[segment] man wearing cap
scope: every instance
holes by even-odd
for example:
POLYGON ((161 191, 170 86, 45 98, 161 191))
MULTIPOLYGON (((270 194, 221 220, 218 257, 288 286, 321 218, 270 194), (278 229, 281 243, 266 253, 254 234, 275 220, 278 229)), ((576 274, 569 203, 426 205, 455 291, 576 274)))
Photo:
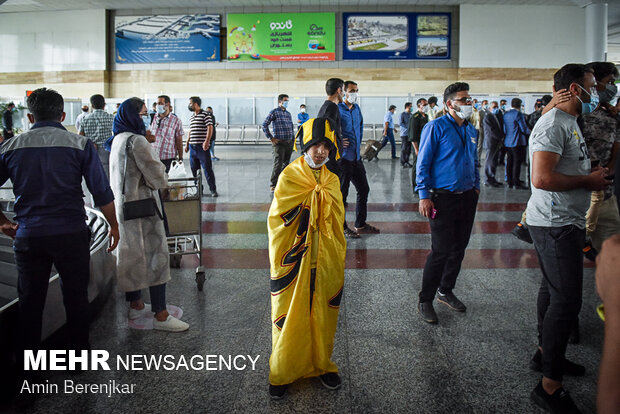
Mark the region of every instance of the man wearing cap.
POLYGON ((81 124, 84 119, 88 114, 89 116, 89 108, 87 105, 83 105, 81 109, 82 109, 82 111, 77 117, 75 123, 75 127, 78 133, 79 133, 81 126, 81 124))
POLYGON ((274 400, 283 397, 289 384, 301 378, 318 376, 322 384, 330 390, 337 390, 341 384, 337 366, 331 359, 344 280, 344 265, 346 250, 346 241, 343 234, 344 210, 338 177, 325 167, 329 152, 335 148, 335 135, 327 118, 313 118, 303 124, 297 133, 301 138, 303 155, 291 163, 281 172, 277 182, 268 218, 271 304, 272 350, 270 360, 269 393, 274 400))

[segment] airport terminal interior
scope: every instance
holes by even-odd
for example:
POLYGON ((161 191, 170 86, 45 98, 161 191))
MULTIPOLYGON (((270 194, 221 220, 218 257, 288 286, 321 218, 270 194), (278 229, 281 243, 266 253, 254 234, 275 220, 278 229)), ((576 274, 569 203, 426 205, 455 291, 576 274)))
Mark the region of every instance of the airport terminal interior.
MULTIPOLYGON (((472 229, 454 292, 468 308, 463 313, 435 300, 438 323, 427 323, 419 307, 419 294, 431 245, 431 220, 420 213, 421 194, 411 181, 424 172, 413 147, 406 166, 401 158, 400 117, 409 101, 412 115, 437 96, 436 110, 449 110, 443 92, 451 83, 467 82, 478 122, 468 124, 484 133, 483 117, 515 108, 526 119, 545 103, 543 95, 553 95, 554 74, 568 63, 609 62, 620 68, 620 3, 579 0, 388 0, 381 2, 362 0, 123 0, 0 0, 0 108, 3 113, 4 142, 0 145, 0 175, 4 178, 5 153, 35 126, 29 117, 28 98, 44 87, 53 89, 64 97, 64 128, 75 134, 88 129, 78 124, 93 114, 92 95, 105 97, 105 110, 119 125, 129 98, 140 97, 152 117, 142 129, 147 136, 159 129, 161 96, 169 97, 164 115, 178 117, 186 144, 194 115, 191 97, 201 97, 200 109, 212 108, 215 142, 210 155, 217 191, 200 167, 200 185, 193 179, 188 152, 162 192, 167 219, 170 279, 166 284, 167 312, 190 325, 184 333, 156 330, 151 316, 128 319, 128 303, 117 282, 116 252, 106 253, 109 225, 83 182, 87 221, 91 231, 89 300, 91 315, 89 339, 91 349, 108 351, 111 370, 41 371, 39 381, 49 387, 23 402, 13 352, 18 330, 18 274, 12 239, 0 234, 0 311, 2 388, 10 391, 0 402, 0 412, 60 413, 338 413, 545 413, 530 397, 542 374, 531 369, 531 358, 537 350, 537 300, 543 274, 536 248, 513 234, 532 195, 531 160, 525 155, 516 184, 510 186, 504 158, 497 163, 494 186, 485 171, 488 148, 472 141, 480 190, 472 229), (356 82, 360 94, 354 98, 343 90, 345 102, 356 99, 361 114, 359 160, 368 183, 367 224, 378 229, 347 238, 344 272, 332 357, 342 382, 337 390, 329 389, 317 375, 293 381, 279 400, 270 389, 270 357, 278 328, 272 313, 274 303, 270 207, 275 206, 272 171, 277 150, 265 133, 263 125, 285 96, 296 132, 302 104, 309 118, 316 118, 326 98, 326 81, 333 78, 356 82), (119 368, 118 360, 130 355, 147 358, 169 355, 171 360, 196 358, 213 362, 202 367, 146 368, 119 368), (67 380, 74 384, 134 384, 132 392, 66 391, 67 380), (396 140, 365 161, 364 152, 383 137, 390 127, 396 140), (6 112, 15 136, 7 137, 6 112)), ((585 367, 585 375, 564 377, 562 384, 582 413, 597 413, 597 391, 605 331, 595 279, 596 263, 579 253, 579 266, 583 264, 582 302, 578 325, 566 349, 566 358, 585 367)), ((65 349, 68 334, 59 277, 53 268, 43 318, 41 349, 65 349)), ((0 189, 0 208, 12 220, 19 204, 10 179, 0 189)), ((356 227, 357 188, 352 183, 345 201, 345 219, 350 229, 356 227)), ((300 146, 291 153, 289 169, 303 156, 300 146)), ((289 190, 275 187, 275 198, 289 190)), ((146 288, 144 303, 152 299, 146 288)), ((317 193, 328 187, 317 183, 317 193)))

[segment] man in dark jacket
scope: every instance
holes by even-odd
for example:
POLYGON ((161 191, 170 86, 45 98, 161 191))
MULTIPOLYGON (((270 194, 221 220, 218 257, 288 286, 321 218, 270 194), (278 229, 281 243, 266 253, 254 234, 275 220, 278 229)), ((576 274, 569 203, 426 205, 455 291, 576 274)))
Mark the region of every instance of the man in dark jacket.
POLYGON ((7 105, 7 109, 4 111, 2 119, 3 129, 3 135, 5 141, 14 136, 13 125, 13 119, 12 117, 15 106, 13 102, 11 102, 7 105))
POLYGON ((485 173, 486 177, 485 185, 496 187, 500 187, 504 185, 497 181, 495 176, 496 172, 498 158, 497 156, 505 137, 502 125, 497 115, 499 112, 498 102, 493 101, 489 110, 483 120, 483 124, 484 134, 486 138, 484 142, 484 147, 486 151, 485 173))
MULTIPOLYGON (((343 102, 344 94, 344 81, 339 78, 331 78, 327 80, 325 87, 327 98, 318 113, 317 118, 328 118, 336 137, 336 144, 341 157, 344 148, 348 147, 348 140, 341 138, 341 126, 340 111, 338 107, 339 103, 343 102)), ((340 172, 340 166, 336 159, 336 149, 332 148, 329 155, 329 159, 326 166, 329 170, 339 176, 340 172)), ((301 141, 303 137, 300 137, 300 148, 303 148, 301 141)), ((346 198, 344 201, 346 207, 346 198)))
POLYGON ((416 185, 416 165, 419 148, 421 134, 423 127, 429 122, 429 115, 427 114, 428 108, 427 99, 421 98, 416 101, 417 110, 409 119, 408 130, 410 142, 414 148, 414 157, 412 161, 413 168, 412 169, 412 184, 414 192, 417 193, 415 189, 416 185))

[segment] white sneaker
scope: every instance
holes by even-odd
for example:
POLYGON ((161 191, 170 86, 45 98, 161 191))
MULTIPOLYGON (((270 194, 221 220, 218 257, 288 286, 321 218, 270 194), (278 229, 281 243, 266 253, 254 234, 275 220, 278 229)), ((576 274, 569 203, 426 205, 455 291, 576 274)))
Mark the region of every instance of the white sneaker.
POLYGON ((159 330, 171 332, 180 332, 185 331, 189 328, 189 324, 180 320, 176 318, 171 315, 169 315, 165 321, 159 321, 154 317, 153 323, 153 327, 155 330, 159 330))
POLYGON ((128 313, 128 319, 130 320, 134 320, 139 318, 148 316, 152 313, 151 309, 151 305, 147 303, 145 303, 143 309, 138 310, 130 307, 128 313))

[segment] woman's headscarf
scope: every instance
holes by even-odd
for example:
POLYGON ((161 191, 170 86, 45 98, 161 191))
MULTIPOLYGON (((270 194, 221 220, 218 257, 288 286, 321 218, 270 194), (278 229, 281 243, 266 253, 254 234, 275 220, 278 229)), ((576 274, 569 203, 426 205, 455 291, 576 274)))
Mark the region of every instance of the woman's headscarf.
POLYGON ((120 106, 113 121, 113 135, 105 142, 104 147, 107 151, 111 151, 111 147, 114 137, 119 134, 125 132, 129 132, 143 136, 146 134, 146 130, 144 122, 139 114, 144 104, 144 101, 137 97, 133 97, 124 101, 120 106))

